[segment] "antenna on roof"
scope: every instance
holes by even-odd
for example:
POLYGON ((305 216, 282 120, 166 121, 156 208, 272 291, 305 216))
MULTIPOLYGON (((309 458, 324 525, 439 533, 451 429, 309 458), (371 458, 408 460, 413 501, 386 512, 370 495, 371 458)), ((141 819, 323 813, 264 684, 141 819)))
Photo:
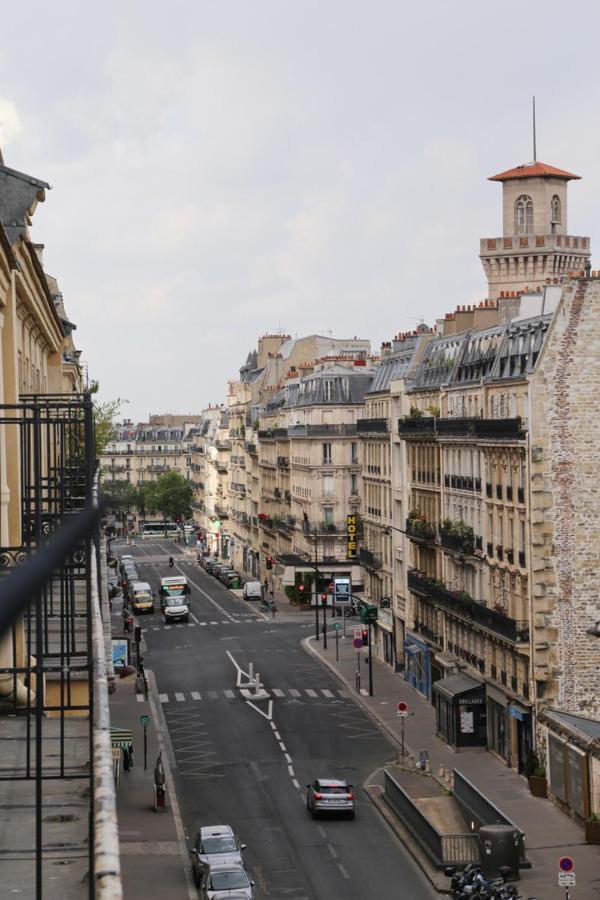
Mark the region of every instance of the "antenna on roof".
POLYGON ((534 164, 537 160, 536 139, 536 115, 535 100, 535 96, 533 96, 533 104, 532 108, 533 114, 533 160, 534 164))

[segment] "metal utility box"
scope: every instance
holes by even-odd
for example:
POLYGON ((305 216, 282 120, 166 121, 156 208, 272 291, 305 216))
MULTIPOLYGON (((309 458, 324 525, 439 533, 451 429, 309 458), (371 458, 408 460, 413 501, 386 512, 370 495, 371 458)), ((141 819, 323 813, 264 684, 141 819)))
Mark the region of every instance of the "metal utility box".
POLYGON ((486 878, 498 878, 500 868, 505 866, 510 868, 510 880, 519 880, 520 831, 510 825, 482 825, 479 830, 481 862, 486 878))

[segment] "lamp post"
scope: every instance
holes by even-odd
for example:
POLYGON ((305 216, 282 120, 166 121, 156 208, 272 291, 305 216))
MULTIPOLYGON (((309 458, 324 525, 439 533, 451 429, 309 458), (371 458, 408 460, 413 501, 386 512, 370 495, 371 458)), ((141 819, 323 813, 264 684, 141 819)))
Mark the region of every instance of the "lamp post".
POLYGON ((318 568, 318 556, 317 533, 317 528, 315 525, 314 529, 315 551, 314 567, 315 571, 315 618, 316 640, 320 642, 319 625, 319 607, 318 584, 319 571, 318 568))

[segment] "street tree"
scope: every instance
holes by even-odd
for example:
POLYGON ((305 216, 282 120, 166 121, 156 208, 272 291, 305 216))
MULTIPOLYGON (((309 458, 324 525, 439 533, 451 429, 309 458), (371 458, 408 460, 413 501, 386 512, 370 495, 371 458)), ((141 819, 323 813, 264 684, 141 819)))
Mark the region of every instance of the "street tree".
POLYGON ((150 500, 163 515, 166 520, 175 521, 189 517, 193 493, 192 488, 188 481, 176 471, 164 473, 153 485, 154 490, 151 495, 150 500))
POLYGON ((95 443, 96 459, 100 458, 109 442, 112 438, 114 429, 114 422, 118 415, 122 406, 129 401, 119 398, 101 403, 93 400, 93 412, 95 428, 95 443))

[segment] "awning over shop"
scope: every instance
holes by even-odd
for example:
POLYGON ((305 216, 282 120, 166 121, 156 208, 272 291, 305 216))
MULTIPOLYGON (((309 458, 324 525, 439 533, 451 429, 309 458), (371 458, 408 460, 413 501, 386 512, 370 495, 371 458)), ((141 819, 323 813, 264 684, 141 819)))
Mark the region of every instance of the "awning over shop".
POLYGON ((465 673, 460 673, 446 677, 435 682, 433 686, 433 691, 441 693, 452 699, 466 693, 480 689, 484 689, 485 685, 465 673))

